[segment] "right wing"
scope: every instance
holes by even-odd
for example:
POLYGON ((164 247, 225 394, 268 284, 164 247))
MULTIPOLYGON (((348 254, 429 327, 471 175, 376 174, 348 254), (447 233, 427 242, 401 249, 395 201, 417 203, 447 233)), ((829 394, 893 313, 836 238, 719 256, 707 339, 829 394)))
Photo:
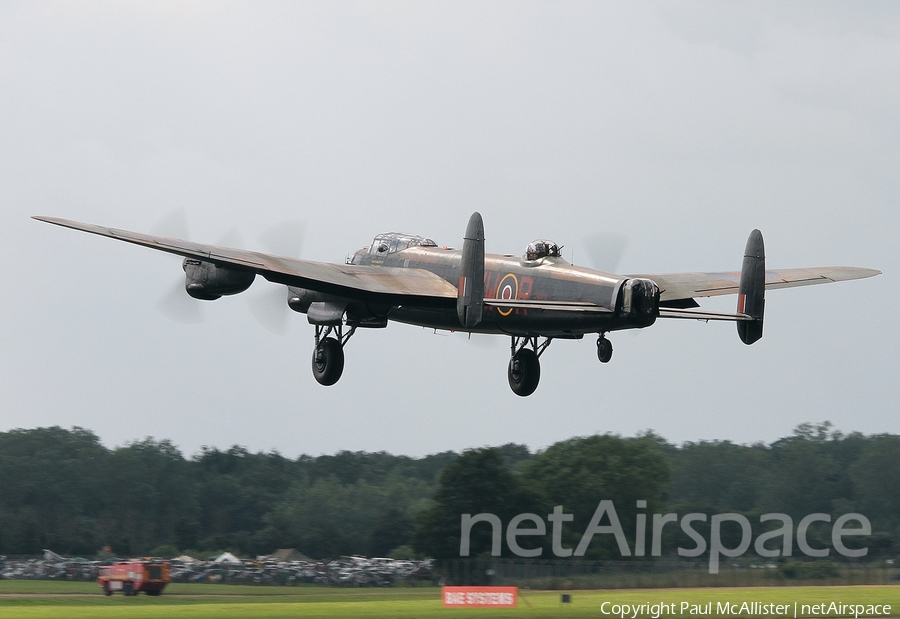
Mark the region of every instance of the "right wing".
POLYGON ((250 270, 273 282, 328 293, 359 300, 384 302, 394 305, 409 303, 421 306, 455 306, 458 288, 439 276, 424 269, 331 264, 278 256, 250 251, 197 243, 116 229, 51 217, 35 216, 34 219, 123 241, 182 256, 250 270))
MULTIPOLYGON (((695 297, 707 297, 731 294, 737 294, 740 280, 740 272, 681 273, 636 275, 628 276, 652 279, 662 289, 661 302, 667 302, 691 299, 695 297)), ((807 268, 766 270, 765 286, 766 290, 836 282, 865 278, 881 274, 878 270, 854 267, 815 267, 807 268)))

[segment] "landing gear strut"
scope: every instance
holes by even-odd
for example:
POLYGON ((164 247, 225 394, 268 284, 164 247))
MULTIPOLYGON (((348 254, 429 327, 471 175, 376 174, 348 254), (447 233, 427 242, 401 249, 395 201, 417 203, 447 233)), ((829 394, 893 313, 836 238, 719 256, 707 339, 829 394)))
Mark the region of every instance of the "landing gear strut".
POLYGON ((540 378, 540 368, 539 357, 549 345, 553 338, 545 338, 539 345, 537 336, 529 337, 511 336, 511 357, 508 367, 508 380, 510 387, 515 394, 523 397, 531 395, 537 388, 540 378))
POLYGON ((597 354, 598 358, 601 363, 608 363, 611 359, 613 352, 613 348, 611 342, 606 338, 604 332, 598 335, 597 344, 597 354))
POLYGON ((342 325, 332 326, 315 325, 315 346, 312 358, 312 369, 314 377, 321 385, 328 386, 335 384, 341 377, 344 366, 344 358, 343 347, 355 332, 356 326, 352 325, 345 334, 342 325))

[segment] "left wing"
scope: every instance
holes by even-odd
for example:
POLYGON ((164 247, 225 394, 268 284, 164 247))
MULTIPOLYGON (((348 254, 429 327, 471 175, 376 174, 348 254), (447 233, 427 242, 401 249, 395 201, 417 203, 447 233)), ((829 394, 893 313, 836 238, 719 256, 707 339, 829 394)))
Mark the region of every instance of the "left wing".
MULTIPOLYGON (((661 289, 661 303, 691 299, 695 297, 707 297, 731 294, 737 294, 741 272, 709 272, 699 273, 645 274, 627 276, 652 279, 661 289)), ((820 284, 866 278, 881 274, 879 270, 854 267, 815 267, 804 268, 765 270, 765 290, 820 284)))
POLYGON ((35 216, 34 219, 123 241, 182 256, 253 271, 271 282, 334 294, 348 298, 389 303, 393 305, 408 303, 430 306, 445 306, 456 305, 457 287, 435 274, 423 269, 330 264, 217 246, 133 232, 51 217, 35 216))

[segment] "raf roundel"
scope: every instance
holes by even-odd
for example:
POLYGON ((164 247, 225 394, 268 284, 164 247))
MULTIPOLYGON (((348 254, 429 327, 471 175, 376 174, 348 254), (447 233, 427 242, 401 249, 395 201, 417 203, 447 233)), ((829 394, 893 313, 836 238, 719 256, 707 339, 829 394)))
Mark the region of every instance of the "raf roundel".
MULTIPOLYGON (((517 299, 518 291, 518 278, 510 272, 501 279, 497 287, 496 298, 502 300, 513 300, 517 299)), ((498 306, 498 313, 503 316, 508 316, 513 312, 512 308, 503 309, 498 306)))

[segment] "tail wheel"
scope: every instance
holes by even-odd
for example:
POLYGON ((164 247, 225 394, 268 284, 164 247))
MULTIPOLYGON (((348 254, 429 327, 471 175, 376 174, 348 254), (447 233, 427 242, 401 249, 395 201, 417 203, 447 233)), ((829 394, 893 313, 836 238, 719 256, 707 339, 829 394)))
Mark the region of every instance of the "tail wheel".
POLYGON ((314 349, 312 360, 312 368, 313 374, 318 383, 325 386, 329 386, 335 384, 341 376, 344 366, 344 356, 343 349, 340 343, 336 338, 328 337, 320 341, 319 345, 314 349))
POLYGON ((598 337, 597 344, 597 354, 598 358, 601 363, 608 363, 611 359, 613 352, 613 348, 611 342, 605 337, 602 335, 598 337))
POLYGON ((536 389, 540 380, 540 363, 537 355, 534 350, 527 348, 521 348, 510 360, 508 368, 508 379, 510 387, 515 394, 523 397, 531 395, 536 389))

